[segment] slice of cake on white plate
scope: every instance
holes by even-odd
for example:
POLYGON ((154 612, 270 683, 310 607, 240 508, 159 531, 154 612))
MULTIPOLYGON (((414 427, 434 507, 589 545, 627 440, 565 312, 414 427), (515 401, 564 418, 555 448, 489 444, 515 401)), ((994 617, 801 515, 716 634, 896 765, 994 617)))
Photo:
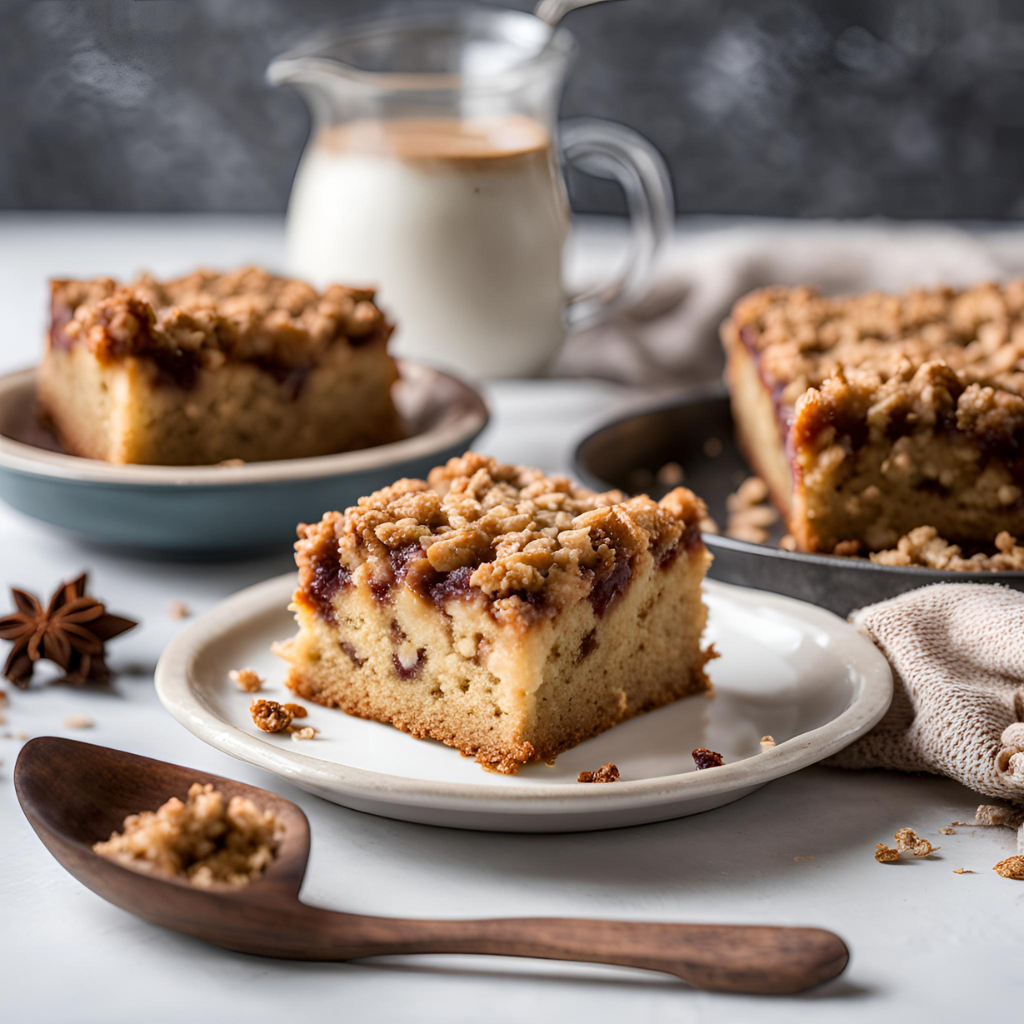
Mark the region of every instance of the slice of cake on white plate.
POLYGON ((573 485, 568 479, 470 453, 432 471, 426 481, 406 479, 360 500, 357 505, 300 528, 296 547, 300 578, 293 604, 300 632, 279 650, 290 663, 286 684, 302 697, 453 746, 491 770, 513 775, 524 764, 547 759, 633 716, 709 688, 704 664, 714 655, 701 643, 706 617, 700 586, 711 559, 698 530, 705 505, 689 491, 678 487, 659 502, 612 492, 600 494, 573 485))

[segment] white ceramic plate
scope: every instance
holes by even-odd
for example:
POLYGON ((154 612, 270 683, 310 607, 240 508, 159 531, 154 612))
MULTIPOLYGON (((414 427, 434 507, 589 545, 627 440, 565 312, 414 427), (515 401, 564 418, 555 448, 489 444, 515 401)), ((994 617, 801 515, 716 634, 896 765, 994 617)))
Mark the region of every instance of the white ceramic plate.
POLYGON ((227 679, 230 668, 251 666, 267 679, 266 697, 285 701, 284 664, 269 652, 270 643, 295 632, 288 605, 296 580, 289 574, 242 591, 184 630, 167 648, 156 669, 156 687, 163 705, 191 732, 218 749, 281 776, 301 788, 344 806, 393 818, 452 827, 505 831, 579 831, 634 825, 697 813, 736 800, 766 783, 832 755, 871 728, 888 709, 893 683, 887 662, 871 643, 832 613, 777 595, 708 582, 705 590, 710 609, 709 636, 722 656, 709 666, 717 697, 692 697, 631 720, 559 756, 556 766, 530 765, 511 777, 484 772, 475 762, 438 743, 420 741, 383 724, 352 718, 339 711, 310 704, 308 723, 320 730, 315 741, 292 741, 289 735, 259 733, 247 712, 251 698, 227 679), (623 778, 613 785, 580 785, 576 775, 610 761, 618 764, 623 778), (725 765, 697 772, 690 751, 701 746, 721 752, 725 765), (770 733, 779 745, 761 753, 759 739, 770 733))

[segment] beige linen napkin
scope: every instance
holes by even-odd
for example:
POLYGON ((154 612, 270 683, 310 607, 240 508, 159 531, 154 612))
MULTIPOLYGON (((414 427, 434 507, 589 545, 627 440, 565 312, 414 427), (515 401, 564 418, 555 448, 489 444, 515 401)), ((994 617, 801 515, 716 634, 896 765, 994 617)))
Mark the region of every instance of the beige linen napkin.
POLYGON ((1018 848, 1024 854, 1024 594, 995 584, 956 583, 930 585, 854 612, 850 621, 882 650, 893 671, 895 687, 893 703, 882 721, 871 732, 831 759, 833 765, 848 768, 880 768, 945 775, 986 796, 1010 805, 979 807, 978 822, 1018 827, 1018 848))

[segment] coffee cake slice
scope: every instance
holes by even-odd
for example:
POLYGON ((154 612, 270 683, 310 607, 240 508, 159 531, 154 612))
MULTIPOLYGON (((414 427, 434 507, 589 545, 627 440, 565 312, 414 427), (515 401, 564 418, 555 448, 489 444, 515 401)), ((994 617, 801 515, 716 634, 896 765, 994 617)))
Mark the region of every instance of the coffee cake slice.
POLYGON ((236 459, 248 462, 314 456, 382 443, 397 438, 400 428, 390 392, 398 372, 386 348, 392 328, 374 302, 374 292, 334 285, 321 292, 302 282, 248 267, 226 274, 203 270, 163 283, 145 275, 126 286, 109 279, 51 282, 51 324, 37 391, 40 414, 68 453, 115 463, 179 465, 207 464, 236 459))
POLYGON ((754 471, 765 481, 800 550, 822 552, 869 552, 893 548, 901 537, 922 526, 934 527, 942 537, 969 550, 987 549, 1001 532, 1024 536, 1024 280, 1001 285, 987 284, 961 291, 945 288, 911 291, 901 295, 874 293, 845 298, 825 298, 811 288, 769 288, 749 295, 737 304, 721 330, 728 357, 726 374, 738 439, 754 471))
POLYGON ((290 663, 286 684, 303 698, 392 725, 417 737, 438 739, 494 771, 513 774, 524 764, 547 759, 629 718, 709 687, 704 665, 712 655, 701 645, 706 616, 700 586, 711 558, 698 532, 705 505, 688 490, 677 488, 659 502, 578 488, 567 479, 469 453, 431 472, 427 481, 405 479, 313 524, 300 526, 296 548, 300 577, 293 604, 300 632, 279 650, 290 663))

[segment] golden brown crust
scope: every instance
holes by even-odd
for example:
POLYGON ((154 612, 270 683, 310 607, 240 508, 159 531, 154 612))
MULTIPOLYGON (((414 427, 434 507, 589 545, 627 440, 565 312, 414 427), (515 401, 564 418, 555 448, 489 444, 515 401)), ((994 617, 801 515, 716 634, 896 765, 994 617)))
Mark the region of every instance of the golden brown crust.
POLYGON ((86 344, 100 360, 111 361, 133 355, 188 355, 199 359, 204 366, 214 368, 226 359, 263 363, 271 367, 294 368, 314 365, 325 348, 341 339, 357 345, 387 339, 392 329, 373 300, 374 290, 331 285, 321 293, 303 281, 277 276, 250 265, 225 274, 205 269, 163 283, 145 274, 126 285, 105 277, 89 281, 63 280, 51 282, 53 317, 50 343, 59 346, 86 344))
POLYGON ((699 525, 706 513, 704 503, 689 491, 678 487, 657 503, 644 496, 627 499, 619 492, 598 493, 573 485, 567 478, 520 466, 500 464, 493 459, 470 452, 430 472, 428 481, 404 479, 361 500, 343 513, 329 512, 316 524, 300 526, 296 548, 301 590, 315 590, 328 564, 348 579, 366 565, 370 585, 387 586, 394 582, 397 562, 405 580, 469 569, 467 585, 493 601, 499 614, 515 616, 531 599, 541 598, 554 609, 581 597, 598 577, 607 577, 617 565, 624 565, 641 552, 651 551, 658 561, 669 557, 683 542, 699 543, 699 525))

